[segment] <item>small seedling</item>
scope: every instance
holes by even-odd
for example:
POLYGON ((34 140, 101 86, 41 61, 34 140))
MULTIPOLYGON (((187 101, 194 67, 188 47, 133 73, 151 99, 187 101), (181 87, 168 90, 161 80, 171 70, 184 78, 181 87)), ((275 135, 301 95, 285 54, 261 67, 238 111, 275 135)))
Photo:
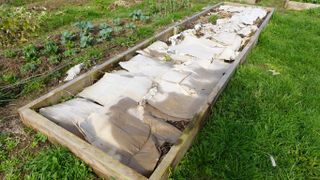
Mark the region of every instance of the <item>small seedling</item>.
POLYGON ((57 54, 59 50, 59 48, 56 43, 52 41, 49 41, 45 44, 44 49, 44 53, 48 55, 50 55, 57 54))
POLYGON ((111 28, 111 26, 105 23, 103 23, 99 25, 99 29, 101 30, 111 28))
POLYGON ((127 23, 125 27, 128 29, 133 30, 137 28, 137 26, 133 23, 129 23, 128 25, 127 23))
POLYGON ((74 40, 75 36, 74 34, 68 31, 66 31, 62 33, 61 38, 61 43, 64 45, 68 43, 69 42, 74 40))
POLYGON ((93 37, 89 34, 87 35, 83 33, 81 33, 80 36, 80 48, 85 48, 91 45, 92 45, 93 41, 93 37))
POLYGON ((111 37, 113 30, 112 28, 107 28, 105 29, 101 29, 99 32, 99 41, 107 40, 111 39, 111 37))
POLYGON ((83 33, 88 33, 93 31, 94 29, 94 27, 92 23, 88 21, 83 21, 75 23, 74 27, 75 26, 78 27, 81 31, 83 33))
POLYGON ((129 16, 135 21, 139 20, 142 21, 147 21, 151 18, 148 16, 144 15, 142 11, 140 10, 136 10, 132 12, 132 14, 131 12, 129 16))
POLYGON ((119 18, 115 18, 112 23, 113 23, 114 26, 120 26, 121 24, 121 19, 119 18))
POLYGON ((37 48, 36 49, 35 45, 31 44, 26 46, 23 48, 23 55, 26 61, 29 62, 36 60, 38 55, 37 48))

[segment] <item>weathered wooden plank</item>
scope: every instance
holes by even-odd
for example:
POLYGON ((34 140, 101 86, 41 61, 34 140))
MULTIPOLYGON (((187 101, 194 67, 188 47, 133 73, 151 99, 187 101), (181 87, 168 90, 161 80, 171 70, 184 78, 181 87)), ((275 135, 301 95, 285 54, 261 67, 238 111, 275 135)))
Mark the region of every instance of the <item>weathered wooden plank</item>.
MULTIPOLYGON (((69 132, 47 119, 35 111, 39 108, 58 103, 64 97, 76 94, 88 86, 92 84, 98 79, 107 71, 119 62, 127 60, 136 55, 136 51, 147 46, 156 40, 166 41, 172 35, 176 28, 183 27, 223 4, 219 3, 181 22, 176 23, 157 35, 144 41, 136 46, 114 57, 72 81, 63 85, 18 110, 24 123, 43 133, 49 137, 50 141, 60 144, 68 148, 77 156, 84 160, 87 164, 91 166, 98 175, 105 178, 114 177, 120 179, 147 179, 133 170, 117 161, 113 160, 110 156, 69 132)), ((238 66, 246 57, 257 41, 259 35, 270 19, 273 12, 272 8, 267 10, 271 11, 260 27, 260 28, 242 51, 226 74, 220 81, 208 98, 208 103, 202 107, 202 112, 197 115, 183 133, 176 145, 173 146, 151 176, 150 179, 164 179, 168 177, 171 168, 173 168, 177 165, 191 145, 193 140, 204 122, 212 104, 216 101, 219 95, 227 84, 238 66)), ((233 3, 224 3, 232 5, 240 5, 233 3)))
POLYGON ((285 7, 286 9, 295 10, 303 10, 308 9, 319 8, 320 6, 319 4, 307 3, 293 1, 287 0, 286 3, 285 7))

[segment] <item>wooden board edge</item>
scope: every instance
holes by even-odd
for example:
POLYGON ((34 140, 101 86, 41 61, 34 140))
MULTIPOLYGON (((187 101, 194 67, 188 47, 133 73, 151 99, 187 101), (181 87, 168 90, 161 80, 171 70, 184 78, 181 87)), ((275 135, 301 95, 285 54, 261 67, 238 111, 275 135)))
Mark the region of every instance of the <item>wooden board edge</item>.
POLYGON ((203 109, 192 121, 190 126, 186 129, 184 131, 177 143, 173 146, 154 172, 149 179, 154 180, 167 179, 171 172, 171 170, 175 168, 181 160, 191 145, 200 129, 204 123, 212 105, 216 102, 218 98, 223 91, 238 67, 242 63, 243 63, 253 47, 255 46, 262 31, 265 28, 273 14, 275 8, 272 8, 271 11, 265 19, 259 29, 252 38, 247 45, 243 50, 242 53, 238 55, 237 59, 234 63, 234 65, 230 67, 225 76, 221 79, 208 98, 208 104, 201 108, 203 109))
POLYGON ((20 109, 19 111, 20 117, 24 124, 33 128, 39 131, 48 137, 52 143, 57 143, 63 146, 68 148, 71 152, 81 159, 93 169, 100 177, 108 179, 110 178, 127 179, 139 179, 143 180, 148 179, 132 169, 115 160, 104 152, 83 140, 49 120, 32 110, 27 108, 28 109, 20 109))
POLYGON ((287 0, 286 3, 285 8, 289 10, 304 10, 308 9, 319 8, 320 6, 320 4, 310 3, 306 2, 302 2, 287 0))

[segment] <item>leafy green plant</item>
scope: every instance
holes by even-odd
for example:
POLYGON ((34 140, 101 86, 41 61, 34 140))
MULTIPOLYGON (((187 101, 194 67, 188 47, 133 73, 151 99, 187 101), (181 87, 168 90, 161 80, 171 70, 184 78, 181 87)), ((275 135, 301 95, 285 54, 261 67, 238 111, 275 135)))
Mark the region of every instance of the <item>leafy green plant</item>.
POLYGON ((32 44, 28 45, 23 48, 23 55, 26 61, 28 62, 36 60, 38 58, 38 54, 36 46, 32 44))
POLYGON ((54 42, 52 41, 48 41, 44 46, 44 53, 50 55, 57 54, 59 50, 59 49, 58 45, 54 42))
POLYGON ((99 26, 100 31, 101 30, 104 29, 113 28, 111 26, 105 23, 101 23, 99 26))
POLYGON ((18 79, 18 78, 13 72, 9 72, 7 73, 1 76, 3 77, 1 78, 3 81, 11 84, 16 82, 18 79))
POLYGON ((81 48, 85 48, 93 44, 93 38, 89 33, 88 35, 83 33, 81 33, 80 36, 80 46, 81 48))
POLYGON ((111 39, 112 33, 113 32, 112 28, 107 28, 109 29, 103 29, 99 31, 99 41, 107 40, 111 39))
POLYGON ((93 31, 94 29, 94 27, 92 23, 88 21, 83 21, 75 23, 75 26, 79 28, 80 29, 82 33, 88 33, 93 31))
POLYGON ((136 10, 129 14, 129 16, 135 21, 139 20, 142 21, 147 21, 151 18, 150 17, 145 15, 141 10, 136 10))
POLYGON ((217 24, 216 23, 219 18, 217 15, 213 15, 209 17, 208 21, 213 24, 217 24))
POLYGON ((77 49, 71 48, 69 49, 68 49, 65 51, 64 51, 63 55, 66 57, 70 57, 76 55, 78 53, 77 49))
POLYGON ((129 23, 127 24, 126 24, 125 28, 132 30, 134 30, 138 27, 133 23, 129 23))
POLYGON ((0 35, 0 47, 6 47, 14 44, 28 41, 28 39, 33 33, 37 31, 44 21, 46 15, 44 12, 30 11, 23 7, 13 7, 2 5, 0 5, 0 30, 1 28, 0 35))
POLYGON ((21 66, 20 70, 22 74, 26 74, 35 70, 36 70, 37 66, 38 65, 33 62, 29 62, 21 66))
POLYGON ((115 20, 114 18, 112 22, 114 26, 120 26, 121 24, 121 19, 119 18, 115 18, 115 20))
POLYGON ((9 49, 7 51, 6 49, 3 53, 3 56, 7 58, 13 58, 17 56, 17 52, 13 50, 9 49))
POLYGON ((69 42, 74 40, 75 39, 75 35, 73 33, 68 31, 64 31, 61 35, 61 44, 65 45, 65 44, 69 43, 69 42))

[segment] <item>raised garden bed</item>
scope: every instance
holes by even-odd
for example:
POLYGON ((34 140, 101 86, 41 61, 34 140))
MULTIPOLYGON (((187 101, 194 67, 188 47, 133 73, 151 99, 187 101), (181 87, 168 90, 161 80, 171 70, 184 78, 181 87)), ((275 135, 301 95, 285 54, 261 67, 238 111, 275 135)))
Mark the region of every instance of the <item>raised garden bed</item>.
MULTIPOLYGON (((137 51, 145 48, 157 40, 167 42, 169 38, 174 35, 180 29, 186 29, 192 27, 204 19, 209 19, 205 17, 212 12, 216 12, 221 5, 241 6, 238 4, 224 3, 220 3, 205 10, 179 23, 173 25, 159 34, 116 56, 70 82, 56 89, 34 101, 19 110, 20 115, 23 122, 48 136, 52 142, 56 142, 67 147, 76 155, 85 161, 100 177, 113 177, 121 179, 146 179, 146 177, 138 173, 134 170, 114 159, 109 155, 58 125, 53 122, 39 113, 39 109, 60 103, 61 101, 77 95, 77 94, 93 84, 98 80, 107 72, 112 72, 112 70, 119 69, 118 62, 129 62, 128 60, 137 55, 137 51)), ((270 8, 265 8, 268 13, 264 18, 257 22, 258 29, 251 35, 240 49, 236 57, 229 62, 228 67, 206 98, 205 104, 201 105, 200 110, 190 121, 186 127, 182 127, 183 131, 181 135, 173 145, 167 145, 171 148, 163 152, 162 156, 156 167, 150 177, 150 179, 164 179, 168 177, 170 170, 176 166, 188 149, 205 120, 210 107, 217 99, 232 76, 238 66, 245 60, 246 56, 255 45, 261 32, 270 20, 274 10, 270 8)))

